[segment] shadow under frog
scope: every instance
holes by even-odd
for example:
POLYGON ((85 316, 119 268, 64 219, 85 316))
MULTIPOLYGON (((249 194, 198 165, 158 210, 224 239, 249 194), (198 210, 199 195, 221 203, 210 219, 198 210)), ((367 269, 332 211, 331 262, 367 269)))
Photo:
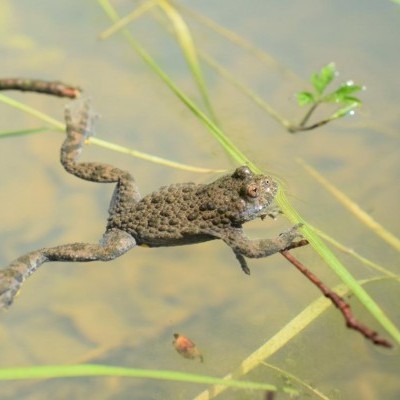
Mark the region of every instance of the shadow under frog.
POLYGON ((61 148, 61 163, 68 172, 84 180, 105 183, 116 183, 109 210, 109 215, 105 232, 98 244, 74 243, 33 251, 16 259, 5 268, 0 270, 0 308, 5 308, 11 305, 23 282, 43 263, 54 261, 81 262, 113 260, 134 247, 141 245, 151 247, 187 245, 217 239, 221 239, 232 249, 245 273, 250 274, 245 258, 259 258, 268 256, 290 247, 299 234, 296 226, 272 239, 263 239, 251 240, 243 233, 242 224, 259 217, 263 218, 274 213, 273 201, 277 191, 277 183, 268 176, 253 174, 247 166, 238 167, 232 174, 223 176, 209 184, 182 183, 164 187, 153 193, 141 198, 133 176, 128 172, 106 164, 90 162, 76 162, 80 153, 86 137, 90 134, 94 116, 87 101, 77 100, 66 108, 65 115, 67 136, 61 148))

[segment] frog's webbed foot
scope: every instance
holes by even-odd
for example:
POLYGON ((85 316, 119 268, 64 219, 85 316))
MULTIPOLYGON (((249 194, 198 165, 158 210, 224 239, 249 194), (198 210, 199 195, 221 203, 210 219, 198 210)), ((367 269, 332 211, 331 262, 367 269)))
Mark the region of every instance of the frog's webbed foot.
POLYGON ((259 239, 251 240, 243 233, 242 229, 238 229, 235 231, 230 232, 230 234, 226 236, 220 236, 221 239, 231 247, 236 257, 237 258, 244 273, 250 274, 250 270, 247 264, 245 257, 252 258, 263 258, 279 252, 290 247, 296 239, 302 236, 298 229, 302 224, 297 224, 273 239, 259 239))
POLYGON ((82 140, 94 135, 94 127, 95 121, 99 118, 99 114, 94 111, 90 104, 90 100, 86 98, 80 98, 70 102, 65 106, 65 117, 67 132, 67 136, 80 135, 82 136, 82 140))
POLYGON ((71 173, 75 174, 76 161, 80 154, 85 141, 89 136, 93 135, 94 129, 94 121, 97 117, 97 114, 91 108, 89 100, 81 99, 70 102, 65 108, 65 112, 66 132, 67 136, 61 148, 61 162, 66 170, 71 173))
POLYGON ((302 234, 300 233, 298 229, 304 225, 302 223, 298 223, 286 231, 282 232, 278 237, 278 238, 282 243, 283 249, 282 247, 279 251, 287 249, 295 240, 299 238, 303 238, 302 234))

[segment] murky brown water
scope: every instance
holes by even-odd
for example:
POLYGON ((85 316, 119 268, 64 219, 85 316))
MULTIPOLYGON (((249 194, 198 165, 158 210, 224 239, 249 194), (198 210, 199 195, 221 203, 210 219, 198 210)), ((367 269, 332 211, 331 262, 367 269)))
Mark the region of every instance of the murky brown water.
MULTIPOLYGON (((243 275, 229 248, 217 241, 201 245, 157 250, 135 249, 114 262, 85 264, 46 264, 26 283, 14 306, 0 317, 0 367, 89 362, 140 368, 181 370, 222 377, 281 328, 318 296, 317 291, 279 256, 249 262, 253 272, 250 278, 243 275), (183 332, 195 341, 204 352, 205 364, 181 359, 171 345, 172 333, 183 332)), ((389 2, 309 1, 301 2, 276 1, 222 2, 188 1, 184 2, 256 44, 306 81, 311 72, 334 60, 343 80, 352 79, 369 89, 361 95, 366 104, 355 118, 348 118, 316 131, 292 136, 213 72, 207 71, 210 93, 220 121, 232 139, 254 162, 285 179, 291 200, 306 219, 345 244, 395 272, 399 255, 348 213, 295 162, 295 157, 302 157, 359 204, 391 232, 399 234, 398 203, 399 195, 398 86, 398 45, 399 7, 389 2)), ((102 116, 96 128, 99 138, 192 165, 216 168, 233 168, 213 138, 146 67, 120 36, 101 43, 95 37, 110 24, 97 3, 43 1, 39 3, 3 1, 0 16, 1 75, 60 79, 81 85, 92 98, 94 106, 102 116)), ((0 263, 4 266, 19 255, 36 248, 75 241, 96 241, 102 234, 112 187, 80 181, 64 172, 57 159, 62 137, 57 131, 31 136, 3 139, 0 144, 0 177, 3 191, 0 199, 0 263)), ((400 391, 398 349, 391 353, 371 347, 360 336, 345 329, 340 315, 332 309, 268 361, 310 382, 331 399, 397 399, 400 391)), ((31 382, 3 382, 0 386, 1 399, 190 399, 204 387, 186 384, 111 378, 84 378, 31 382)), ((214 55, 238 77, 244 80, 286 117, 295 120, 302 118, 292 99, 293 92, 302 89, 301 81, 265 65, 244 51, 224 41, 204 27, 194 24, 193 29, 199 47, 214 55)), ((91 146, 84 151, 85 160, 101 160, 132 170, 144 194, 164 184, 182 181, 210 182, 215 176, 178 171, 91 146)), ((190 95, 196 97, 196 90, 184 68, 177 47, 149 17, 137 24, 133 32, 190 95)), ((399 325, 398 284, 385 281, 367 288, 392 320, 399 325)), ((41 122, 0 103, 1 131, 43 126, 41 122)), ((65 101, 43 96, 11 93, 15 97, 61 120, 65 101)), ((302 249, 296 254, 332 286, 339 283, 311 249, 302 249)), ((272 236, 289 225, 283 217, 278 222, 257 222, 248 227, 252 236, 272 236)), ((347 256, 340 257, 359 279, 378 275, 347 256)), ((282 384, 282 379, 268 369, 257 370, 251 378, 282 384)), ((355 300, 352 304, 360 319, 382 331, 355 300)), ((262 394, 231 392, 222 399, 262 399, 262 394)), ((131 2, 119 1, 121 13, 131 10, 131 2)))

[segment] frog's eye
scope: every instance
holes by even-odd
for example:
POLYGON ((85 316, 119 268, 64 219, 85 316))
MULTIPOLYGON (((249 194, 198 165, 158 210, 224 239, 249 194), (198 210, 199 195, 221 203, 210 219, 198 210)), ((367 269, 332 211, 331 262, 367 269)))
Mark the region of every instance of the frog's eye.
POLYGON ((246 166, 242 166, 238 168, 237 168, 233 174, 232 176, 235 178, 238 178, 243 180, 247 178, 252 176, 253 174, 250 169, 246 166))
POLYGON ((254 184, 249 184, 246 188, 246 195, 249 197, 254 198, 258 197, 259 193, 259 190, 258 185, 254 184))

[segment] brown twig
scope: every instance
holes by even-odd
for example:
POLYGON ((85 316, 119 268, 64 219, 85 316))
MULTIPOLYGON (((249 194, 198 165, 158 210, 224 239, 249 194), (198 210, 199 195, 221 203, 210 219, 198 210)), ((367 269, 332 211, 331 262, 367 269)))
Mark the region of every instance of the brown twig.
POLYGON ((32 79, 10 78, 6 78, 4 79, 0 79, 0 90, 14 90, 25 91, 49 94, 60 97, 77 98, 81 93, 81 89, 58 81, 48 81, 32 79))
POLYGON ((334 305, 338 308, 345 318, 346 326, 359 332, 366 338, 371 341, 376 345, 391 348, 392 344, 384 338, 380 337, 378 333, 357 321, 353 315, 349 304, 340 296, 329 288, 321 281, 289 252, 289 248, 279 252, 292 264, 316 286, 317 286, 324 296, 330 299, 334 305))
POLYGON ((299 126, 301 125, 294 126, 290 126, 287 130, 291 133, 295 133, 301 131, 307 131, 315 129, 327 124, 327 123, 331 122, 332 119, 329 119, 329 118, 325 120, 322 120, 311 125, 305 126, 299 126))

